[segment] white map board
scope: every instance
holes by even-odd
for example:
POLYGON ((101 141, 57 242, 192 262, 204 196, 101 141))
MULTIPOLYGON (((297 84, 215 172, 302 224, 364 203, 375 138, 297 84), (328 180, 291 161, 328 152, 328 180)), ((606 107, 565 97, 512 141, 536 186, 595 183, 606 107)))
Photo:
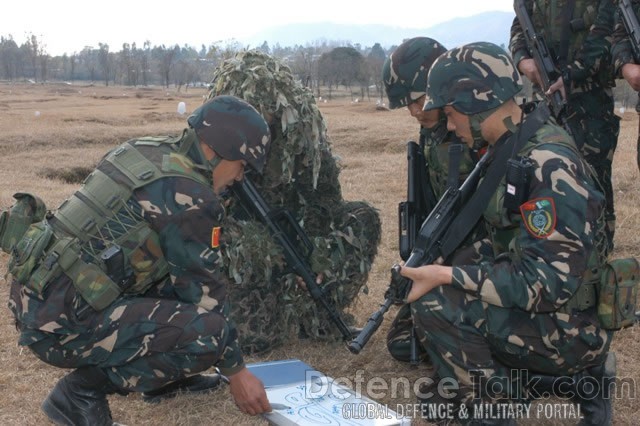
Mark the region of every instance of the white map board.
POLYGON ((372 426, 411 425, 410 419, 397 416, 396 412, 383 405, 363 396, 358 398, 354 391, 340 384, 334 383, 332 378, 326 376, 299 360, 286 360, 248 365, 249 369, 260 378, 265 380, 267 396, 274 410, 264 416, 271 424, 289 426, 293 425, 358 426, 372 426), (300 371, 305 368, 314 373, 300 378, 300 371), (274 376, 282 380, 274 382, 274 376))

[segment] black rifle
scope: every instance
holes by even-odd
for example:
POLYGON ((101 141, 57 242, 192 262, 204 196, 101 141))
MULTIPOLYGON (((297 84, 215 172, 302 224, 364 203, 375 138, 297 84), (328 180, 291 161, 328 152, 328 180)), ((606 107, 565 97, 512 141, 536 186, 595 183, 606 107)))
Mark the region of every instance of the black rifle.
MULTIPOLYGON (((631 46, 632 46, 633 54, 636 64, 640 64, 640 24, 636 15, 633 9, 631 0, 620 0, 618 4, 625 28, 628 35, 631 46)), ((638 129, 637 143, 638 149, 638 153, 640 156, 640 122, 639 120, 638 129)), ((639 91, 635 109, 640 117, 640 93, 639 91)), ((640 158, 638 162, 640 168, 640 158)))
MULTIPOLYGON (((446 259, 453 253, 444 251, 442 246, 443 238, 449 229, 452 223, 462 208, 467 202, 476 188, 489 157, 493 151, 489 151, 476 163, 475 167, 464 182, 459 188, 449 187, 422 224, 410 255, 405 263, 406 266, 413 267, 434 263, 438 258, 446 259)), ((358 336, 349 343, 348 348, 353 353, 358 354, 381 325, 384 315, 393 304, 403 304, 411 288, 412 281, 400 275, 400 266, 396 264, 391 269, 391 281, 385 295, 385 301, 377 311, 373 313, 358 336)))
POLYGON ((435 206, 436 202, 435 197, 431 191, 427 166, 424 154, 424 141, 419 145, 414 141, 407 142, 407 200, 398 204, 398 217, 399 249, 401 259, 406 261, 411 253, 419 227, 427 216, 428 212, 435 206))
POLYGON ((234 184, 231 189, 247 212, 264 224, 276 242, 281 248, 287 264, 290 269, 303 280, 313 300, 326 311, 329 317, 339 330, 344 340, 350 340, 354 336, 324 292, 316 282, 315 276, 309 265, 307 258, 312 254, 313 246, 306 234, 288 210, 283 208, 273 209, 267 204, 249 178, 245 176, 243 180, 234 184))
MULTIPOLYGON (((561 73, 557 68, 542 34, 536 32, 525 5, 525 0, 515 0, 514 5, 515 13, 519 22, 528 47, 534 60, 540 75, 543 92, 546 93, 551 85, 561 77, 561 73)), ((568 121, 569 117, 568 108, 566 102, 562 97, 560 91, 556 91, 549 97, 547 97, 551 113, 558 123, 560 123, 567 132, 575 138, 578 134, 572 130, 568 121)), ((582 141, 575 141, 581 147, 582 141)))
POLYGON ((640 24, 636 15, 633 9, 631 0, 619 0, 618 4, 625 28, 629 37, 635 59, 637 63, 640 63, 640 24))

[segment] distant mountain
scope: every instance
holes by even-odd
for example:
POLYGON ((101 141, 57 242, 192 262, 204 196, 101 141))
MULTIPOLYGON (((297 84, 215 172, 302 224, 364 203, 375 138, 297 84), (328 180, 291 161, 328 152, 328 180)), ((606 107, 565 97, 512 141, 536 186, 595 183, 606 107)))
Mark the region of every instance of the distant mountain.
POLYGON ((476 41, 488 41, 500 45, 508 45, 510 28, 514 17, 514 13, 497 11, 493 11, 466 17, 458 18, 430 27, 422 29, 410 28, 403 28, 381 25, 356 25, 338 24, 329 22, 317 23, 292 24, 275 27, 261 31, 240 43, 254 47, 259 47, 266 41, 271 48, 278 43, 280 46, 313 45, 320 41, 336 41, 354 44, 359 44, 363 47, 370 47, 379 42, 386 49, 399 44, 405 39, 418 36, 425 36, 433 38, 450 48, 458 45, 476 41))

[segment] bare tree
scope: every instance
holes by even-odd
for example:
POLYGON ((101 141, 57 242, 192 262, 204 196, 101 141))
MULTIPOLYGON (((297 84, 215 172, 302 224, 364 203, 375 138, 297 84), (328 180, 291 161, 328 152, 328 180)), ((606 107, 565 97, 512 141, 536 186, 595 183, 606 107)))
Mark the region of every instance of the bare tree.
POLYGON ((386 58, 386 53, 379 43, 376 43, 371 49, 366 60, 366 68, 370 83, 367 87, 367 95, 368 93, 368 87, 371 84, 375 85, 376 89, 376 95, 378 99, 382 99, 383 95, 382 69, 386 58))
POLYGON ((18 71, 20 67, 20 50, 18 46, 11 36, 7 37, 0 37, 0 76, 11 81, 18 78, 18 71))
POLYGON ((172 69, 174 60, 180 49, 177 44, 171 48, 167 48, 163 45, 159 47, 155 47, 152 51, 152 55, 157 59, 164 86, 168 88, 171 80, 170 76, 172 69))
POLYGON ((99 43, 98 60, 99 64, 102 69, 104 81, 106 86, 109 86, 109 81, 112 76, 112 74, 114 63, 113 59, 109 53, 109 45, 105 43, 99 43))

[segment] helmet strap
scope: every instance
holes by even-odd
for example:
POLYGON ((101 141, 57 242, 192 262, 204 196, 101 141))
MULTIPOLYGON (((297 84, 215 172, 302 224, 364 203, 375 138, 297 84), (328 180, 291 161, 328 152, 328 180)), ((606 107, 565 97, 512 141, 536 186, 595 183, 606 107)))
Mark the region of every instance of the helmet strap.
POLYGON ((472 149, 476 151, 487 145, 487 143, 482 136, 481 131, 481 126, 482 122, 495 112, 500 106, 487 110, 470 115, 469 118, 473 143, 472 149))
POLYGON ((220 162, 224 159, 216 155, 213 159, 207 161, 207 162, 209 166, 209 170, 212 172, 220 163, 220 162))
POLYGON ((178 151, 179 154, 186 155, 195 146, 195 152, 198 158, 198 163, 193 165, 197 168, 208 171, 213 172, 214 169, 223 159, 217 155, 211 160, 207 160, 202 149, 196 132, 192 129, 187 129, 183 135, 182 142, 178 151))

